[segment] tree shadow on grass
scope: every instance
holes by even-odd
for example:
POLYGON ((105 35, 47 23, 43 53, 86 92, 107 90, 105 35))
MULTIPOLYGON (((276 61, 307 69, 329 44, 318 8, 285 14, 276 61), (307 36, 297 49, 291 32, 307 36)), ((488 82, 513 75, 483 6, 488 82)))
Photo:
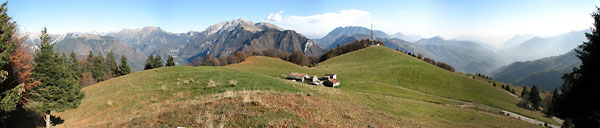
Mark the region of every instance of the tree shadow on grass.
MULTIPOLYGON (((45 122, 40 114, 32 111, 28 111, 18 107, 18 109, 14 111, 10 112, 10 116, 6 119, 3 125, 4 125, 3 127, 0 123, 0 127, 15 128, 32 128, 43 127, 45 126, 45 122)), ((62 119, 59 117, 51 115, 51 120, 53 125, 56 126, 56 125, 64 123, 64 119, 62 119)))

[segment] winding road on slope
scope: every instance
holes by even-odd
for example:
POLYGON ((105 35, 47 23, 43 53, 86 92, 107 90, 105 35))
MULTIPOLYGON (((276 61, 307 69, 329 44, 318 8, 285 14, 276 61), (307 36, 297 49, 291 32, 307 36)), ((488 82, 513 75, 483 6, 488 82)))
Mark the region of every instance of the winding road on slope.
MULTIPOLYGON (((534 124, 538 125, 543 126, 545 122, 534 119, 524 116, 508 111, 489 106, 482 104, 471 102, 460 100, 444 97, 426 93, 419 91, 399 86, 392 85, 373 81, 369 81, 369 82, 386 86, 392 87, 409 91, 417 93, 434 97, 451 101, 462 103, 467 105, 471 105, 482 106, 486 107, 487 109, 496 110, 500 111, 501 114, 505 115, 525 121, 534 124)), ((547 125, 550 127, 557 128, 561 127, 556 125, 550 124, 547 125)), ((512 97, 519 98, 516 95, 509 93, 509 95, 514 96, 512 97)), ((493 113, 496 114, 498 113, 493 113)))

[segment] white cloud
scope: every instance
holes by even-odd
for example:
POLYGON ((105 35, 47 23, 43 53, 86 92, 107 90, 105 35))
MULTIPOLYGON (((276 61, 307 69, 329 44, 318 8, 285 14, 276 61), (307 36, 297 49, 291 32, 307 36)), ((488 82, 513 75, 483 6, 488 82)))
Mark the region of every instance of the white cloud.
POLYGON ((311 15, 307 16, 287 15, 281 15, 281 11, 278 13, 270 13, 266 20, 273 22, 272 23, 284 28, 294 30, 307 36, 311 38, 320 38, 326 35, 330 31, 337 27, 344 26, 368 26, 372 21, 372 16, 370 12, 359 10, 351 9, 353 10, 341 10, 337 12, 331 13, 327 13, 311 15))
POLYGON ((280 11, 276 13, 269 13, 269 15, 266 19, 266 20, 275 22, 283 20, 282 19, 281 13, 283 13, 283 11, 280 11))

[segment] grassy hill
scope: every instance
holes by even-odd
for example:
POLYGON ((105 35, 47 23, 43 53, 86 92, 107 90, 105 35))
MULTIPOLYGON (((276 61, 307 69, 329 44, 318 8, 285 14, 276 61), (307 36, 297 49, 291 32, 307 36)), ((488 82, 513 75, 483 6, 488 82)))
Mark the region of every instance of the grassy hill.
POLYGON ((82 89, 86 96, 79 108, 60 113, 52 113, 65 120, 59 127, 128 127, 132 126, 155 127, 173 127, 177 126, 194 127, 210 126, 243 127, 288 127, 292 126, 307 127, 323 127, 327 126, 342 127, 396 127, 400 126, 409 127, 533 127, 534 125, 498 114, 499 108, 553 123, 551 119, 545 118, 539 113, 521 109, 515 106, 517 99, 499 89, 493 87, 485 81, 474 79, 462 74, 449 72, 385 47, 370 47, 330 59, 313 68, 302 67, 275 58, 263 57, 251 57, 242 63, 221 67, 186 67, 182 66, 162 68, 138 72, 92 85, 82 89), (326 73, 336 73, 341 83, 340 88, 323 87, 288 81, 283 78, 292 71, 320 76, 326 73))

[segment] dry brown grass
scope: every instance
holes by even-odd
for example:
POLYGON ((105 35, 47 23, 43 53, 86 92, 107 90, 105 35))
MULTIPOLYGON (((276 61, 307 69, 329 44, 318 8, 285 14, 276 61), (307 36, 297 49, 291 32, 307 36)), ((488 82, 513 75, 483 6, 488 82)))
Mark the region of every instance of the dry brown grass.
POLYGON ((217 84, 214 80, 210 79, 206 87, 208 88, 212 88, 217 86, 217 84))
POLYGON ((237 81, 232 79, 233 80, 229 80, 229 83, 231 87, 235 87, 237 85, 237 81))
POLYGON ((291 127, 299 126, 300 127, 395 127, 399 126, 414 127, 422 127, 425 125, 391 116, 387 114, 373 111, 363 106, 343 101, 334 101, 323 99, 323 97, 308 96, 298 93, 286 93, 270 91, 230 91, 228 90, 221 93, 211 95, 206 97, 188 101, 184 103, 176 103, 185 106, 167 111, 161 111, 163 107, 157 107, 153 109, 157 113, 151 114, 156 116, 150 116, 150 118, 134 119, 115 125, 108 125, 112 127, 129 127, 131 121, 150 127, 169 127, 176 124, 177 126, 204 127, 291 127), (260 117, 259 122, 254 122, 256 117, 260 117))

